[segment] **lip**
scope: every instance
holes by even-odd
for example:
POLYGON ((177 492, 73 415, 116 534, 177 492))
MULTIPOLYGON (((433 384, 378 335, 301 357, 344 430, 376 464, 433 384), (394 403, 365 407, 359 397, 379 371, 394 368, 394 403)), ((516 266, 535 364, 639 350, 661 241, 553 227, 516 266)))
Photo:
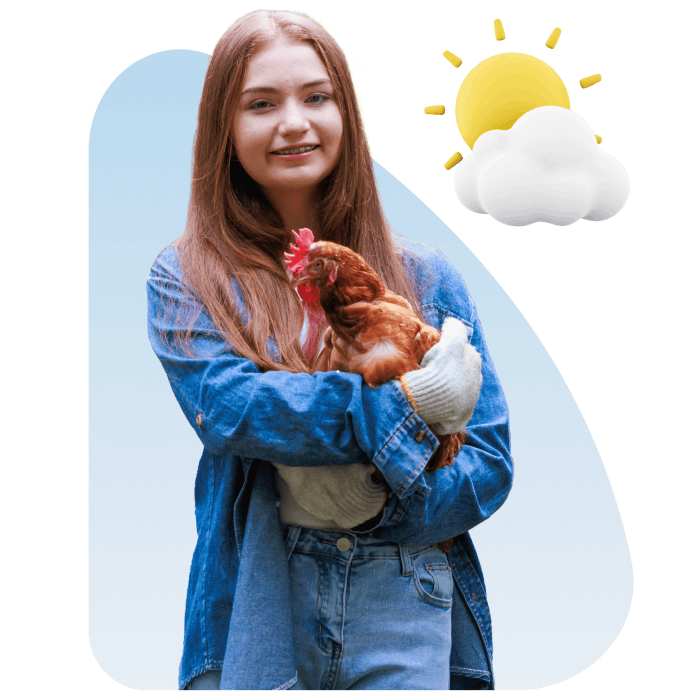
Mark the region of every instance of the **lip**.
POLYGON ((309 152, 297 154, 273 154, 278 158, 286 160, 293 160, 293 161, 306 159, 310 157, 314 151, 309 151, 309 152))
POLYGON ((308 152, 296 154, 280 154, 273 151, 270 153, 275 157, 286 160, 299 160, 306 159, 320 147, 320 144, 312 143, 302 143, 288 146, 275 150, 288 150, 297 149, 310 146, 315 146, 317 147, 308 152))

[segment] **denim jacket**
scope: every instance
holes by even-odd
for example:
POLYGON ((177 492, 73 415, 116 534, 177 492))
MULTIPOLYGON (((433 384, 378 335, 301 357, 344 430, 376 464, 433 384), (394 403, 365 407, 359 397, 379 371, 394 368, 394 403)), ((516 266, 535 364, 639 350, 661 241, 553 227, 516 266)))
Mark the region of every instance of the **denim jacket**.
MULTIPOLYGON (((204 446, 195 482, 195 509, 198 538, 190 571, 186 604, 184 648, 179 673, 180 689, 206 670, 223 669, 221 689, 284 689, 293 687, 296 677, 287 554, 278 509, 272 461, 292 466, 311 466, 372 462, 381 470, 393 493, 378 521, 368 531, 375 537, 405 545, 427 545, 455 537, 449 556, 455 581, 452 611, 451 690, 493 686, 491 621, 481 568, 468 531, 489 517, 503 504, 513 482, 507 404, 483 338, 476 309, 460 275, 437 249, 397 236, 405 267, 417 287, 425 320, 439 330, 446 316, 455 316, 469 328, 470 342, 482 355, 483 388, 468 428, 468 440, 450 467, 425 473, 424 469, 438 442, 393 381, 373 389, 364 384, 361 376, 343 372, 291 373, 284 371, 262 371, 252 362, 232 352, 196 297, 183 281, 174 247, 166 247, 154 262, 147 284, 149 337, 184 414, 204 446), (189 354, 172 342, 181 321, 176 311, 197 312, 189 354)), ((245 319, 246 312, 237 283, 231 282, 245 319)), ((272 356, 280 357, 273 337, 268 340, 272 356)))

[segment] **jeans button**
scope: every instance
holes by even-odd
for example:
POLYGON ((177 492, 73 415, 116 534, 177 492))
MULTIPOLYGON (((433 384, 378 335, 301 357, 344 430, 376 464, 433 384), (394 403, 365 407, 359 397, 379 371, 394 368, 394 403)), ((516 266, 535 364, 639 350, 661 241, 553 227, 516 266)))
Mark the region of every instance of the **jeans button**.
POLYGON ((338 540, 336 544, 339 551, 343 552, 347 552, 351 547, 351 541, 347 538, 343 537, 338 540))
POLYGON ((419 430, 415 435, 415 441, 421 443, 425 439, 426 435, 425 431, 419 430))

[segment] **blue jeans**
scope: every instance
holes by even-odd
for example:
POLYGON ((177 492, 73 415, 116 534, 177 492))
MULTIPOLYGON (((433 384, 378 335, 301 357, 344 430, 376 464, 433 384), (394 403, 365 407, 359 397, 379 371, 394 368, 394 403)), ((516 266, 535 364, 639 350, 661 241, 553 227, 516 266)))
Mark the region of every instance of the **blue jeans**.
MULTIPOLYGON (((359 689, 428 690, 449 689, 449 668, 451 645, 451 611, 453 579, 447 557, 437 546, 408 547, 382 541, 367 535, 338 531, 285 526, 291 580, 298 680, 291 690, 326 689, 359 689)), ((211 671, 193 680, 188 689, 218 689, 221 671, 211 671)))

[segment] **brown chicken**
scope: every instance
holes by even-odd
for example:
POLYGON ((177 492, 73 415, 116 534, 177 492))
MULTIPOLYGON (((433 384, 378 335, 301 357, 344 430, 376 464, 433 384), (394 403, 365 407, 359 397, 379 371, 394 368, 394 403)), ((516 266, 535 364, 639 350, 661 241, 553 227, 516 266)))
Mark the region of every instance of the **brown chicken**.
MULTIPOLYGON (((299 289, 305 300, 319 299, 329 325, 325 337, 325 348, 315 368, 337 369, 361 374, 368 386, 375 387, 391 379, 397 379, 408 371, 420 369, 420 362, 427 351, 440 340, 440 331, 422 322, 405 299, 387 289, 376 273, 359 254, 346 247, 326 241, 313 242, 313 233, 308 229, 300 229, 299 235, 294 231, 298 246, 290 246, 293 253, 286 253, 288 265, 294 276, 292 286, 299 289)), ((467 437, 464 432, 446 435, 436 435, 440 443, 425 469, 434 470, 450 465, 467 437)), ((444 552, 449 548, 449 542, 440 543, 444 552)))

